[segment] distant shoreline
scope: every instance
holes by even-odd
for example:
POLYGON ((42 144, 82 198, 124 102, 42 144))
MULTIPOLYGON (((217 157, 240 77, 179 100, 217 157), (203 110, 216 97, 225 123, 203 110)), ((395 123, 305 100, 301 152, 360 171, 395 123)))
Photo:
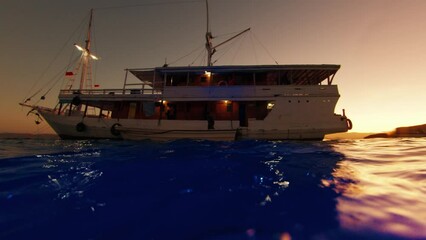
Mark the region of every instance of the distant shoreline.
POLYGON ((365 137, 366 138, 389 138, 410 137, 426 137, 426 124, 422 124, 424 125, 419 125, 404 127, 399 127, 394 130, 390 132, 379 133, 371 134, 365 137))
POLYGON ((59 139, 59 136, 55 134, 38 134, 20 133, 0 133, 0 139, 59 139))

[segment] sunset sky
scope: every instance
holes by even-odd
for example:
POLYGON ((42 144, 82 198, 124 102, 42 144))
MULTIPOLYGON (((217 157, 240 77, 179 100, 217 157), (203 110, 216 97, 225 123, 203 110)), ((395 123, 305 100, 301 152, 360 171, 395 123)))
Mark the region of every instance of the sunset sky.
MULTIPOLYGON (((221 57, 215 65, 240 64, 300 64, 341 64, 340 68, 333 83, 338 85, 341 96, 335 111, 340 114, 344 108, 354 124, 353 132, 378 132, 391 130, 396 127, 422 124, 426 124, 426 1, 418 0, 210 0, 211 29, 214 36, 235 33, 251 26, 251 31, 223 48, 214 57, 221 57)), ((90 8, 95 8, 93 52, 101 58, 94 69, 95 81, 103 88, 122 88, 125 68, 152 67, 164 65, 165 59, 172 65, 204 64, 199 56, 204 45, 204 36, 206 29, 204 0, 185 1, 179 0, 78 0, 71 1, 31 0, 3 1, 0 10, 0 95, 0 132, 38 133, 51 131, 47 124, 35 125, 34 118, 25 117, 28 110, 17 104, 51 79, 68 64, 71 53, 76 51, 72 44, 80 38, 73 33, 86 27, 90 8), (174 62, 191 51, 195 51, 187 57, 174 62)), ((59 84, 47 97, 43 105, 53 107, 57 99, 59 84)), ((225 38, 218 37, 217 42, 225 38)))

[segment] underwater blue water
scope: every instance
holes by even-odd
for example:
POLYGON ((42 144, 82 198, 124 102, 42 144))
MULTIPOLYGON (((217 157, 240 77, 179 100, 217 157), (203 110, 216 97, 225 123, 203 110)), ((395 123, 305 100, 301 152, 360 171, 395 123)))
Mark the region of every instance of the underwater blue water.
POLYGON ((0 239, 278 239, 282 240, 297 239, 426 239, 426 138, 378 139, 292 142, 270 141, 252 141, 218 142, 182 140, 162 143, 98 140, 75 141, 51 139, 0 139, 0 239))

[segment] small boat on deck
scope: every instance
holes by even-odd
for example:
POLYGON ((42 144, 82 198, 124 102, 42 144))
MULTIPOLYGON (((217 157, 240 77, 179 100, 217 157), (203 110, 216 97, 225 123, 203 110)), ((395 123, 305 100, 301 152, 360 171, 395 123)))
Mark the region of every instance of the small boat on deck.
MULTIPOLYGON (((76 46, 82 53, 78 67, 66 74, 72 76, 65 88, 60 91, 58 105, 54 108, 48 108, 37 105, 32 105, 25 102, 20 104, 37 112, 62 139, 87 139, 100 138, 142 140, 146 139, 153 140, 195 139, 218 140, 259 139, 272 140, 295 139, 323 139, 324 135, 328 134, 348 131, 352 126, 351 121, 343 114, 333 113, 340 95, 337 86, 332 83, 336 73, 340 69, 340 65, 241 65, 213 66, 212 57, 218 47, 229 40, 214 46, 212 42, 212 34, 208 28, 206 35, 206 48, 208 57, 206 66, 189 66, 183 67, 165 66, 153 68, 127 69, 123 86, 116 89, 96 89, 91 86, 90 75, 90 62, 97 59, 91 52, 91 16, 85 47, 76 46), (77 70, 81 71, 80 88, 72 88, 77 70), (131 75, 140 80, 138 84, 129 84, 128 79, 131 75)), ((249 28, 231 38, 237 37, 249 30, 249 28)))

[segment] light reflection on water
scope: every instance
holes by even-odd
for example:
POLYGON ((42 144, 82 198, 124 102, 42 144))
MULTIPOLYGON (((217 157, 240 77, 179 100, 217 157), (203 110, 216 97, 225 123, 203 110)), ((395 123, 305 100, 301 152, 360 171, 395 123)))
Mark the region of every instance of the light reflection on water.
POLYGON ((348 144, 333 144, 336 151, 344 153, 345 159, 337 164, 337 168, 333 174, 334 178, 333 182, 323 181, 323 185, 332 187, 342 195, 337 200, 337 209, 339 213, 339 219, 341 226, 352 231, 379 232, 409 238, 426 238, 426 158, 426 139, 374 139, 353 141, 348 144))

